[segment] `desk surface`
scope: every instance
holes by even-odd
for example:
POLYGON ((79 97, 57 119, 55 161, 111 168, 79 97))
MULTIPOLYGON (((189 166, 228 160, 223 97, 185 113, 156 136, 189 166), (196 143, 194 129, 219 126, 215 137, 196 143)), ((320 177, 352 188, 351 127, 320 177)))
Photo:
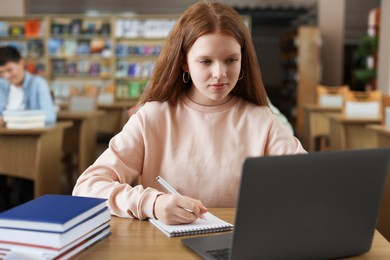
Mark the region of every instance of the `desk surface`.
POLYGON ((63 130, 63 129, 71 127, 73 123, 69 121, 64 121, 62 122, 58 122, 52 125, 47 126, 43 128, 23 129, 9 129, 5 127, 0 127, 0 135, 38 135, 42 134, 46 132, 53 131, 63 130))
POLYGON ((135 105, 138 103, 138 99, 131 99, 127 100, 115 101, 114 103, 110 104, 98 104, 98 108, 101 109, 127 109, 134 105, 135 105))
POLYGON ((83 111, 76 111, 62 110, 57 112, 58 119, 63 120, 77 120, 81 119, 97 117, 102 115, 106 112, 100 110, 87 112, 83 111))
MULTIPOLYGON (((131 220, 112 217, 111 224, 112 235, 79 254, 75 259, 168 259, 199 259, 199 257, 180 242, 183 237, 170 238, 165 235, 159 230, 147 221, 140 221, 135 219, 131 220)), ((390 259, 390 244, 380 233, 376 231, 373 243, 372 248, 368 253, 358 256, 348 259, 390 259)), ((226 221, 234 224, 234 209, 208 209, 214 214, 226 221)))
POLYGON ((386 136, 390 137, 390 128, 384 125, 368 125, 367 128, 378 132, 379 133, 385 136, 386 136))
POLYGON ((338 114, 325 114, 332 120, 338 121, 342 123, 359 124, 370 124, 381 123, 381 119, 375 118, 359 118, 347 117, 344 115, 340 113, 338 114))
POLYGON ((306 104, 305 106, 304 104, 304 109, 311 111, 326 112, 341 112, 342 108, 340 107, 331 107, 321 106, 317 104, 306 104))

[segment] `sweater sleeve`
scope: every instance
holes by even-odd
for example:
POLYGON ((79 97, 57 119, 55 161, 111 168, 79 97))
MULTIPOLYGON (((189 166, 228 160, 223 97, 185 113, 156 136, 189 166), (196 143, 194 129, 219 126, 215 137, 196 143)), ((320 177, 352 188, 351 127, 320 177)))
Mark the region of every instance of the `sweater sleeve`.
POLYGON ((268 135, 265 152, 265 155, 274 155, 295 154, 306 153, 305 149, 302 146, 300 142, 291 132, 286 126, 281 123, 279 119, 274 116, 270 123, 268 131, 268 135))
POLYGON ((130 186, 142 172, 144 160, 144 144, 142 120, 135 113, 130 119, 121 132, 111 139, 109 146, 95 162, 92 166, 85 170, 79 178, 73 190, 73 195, 107 198, 111 214, 121 217, 145 219, 153 216, 153 205, 157 196, 162 193, 152 188, 145 188, 141 185, 134 186, 130 186))

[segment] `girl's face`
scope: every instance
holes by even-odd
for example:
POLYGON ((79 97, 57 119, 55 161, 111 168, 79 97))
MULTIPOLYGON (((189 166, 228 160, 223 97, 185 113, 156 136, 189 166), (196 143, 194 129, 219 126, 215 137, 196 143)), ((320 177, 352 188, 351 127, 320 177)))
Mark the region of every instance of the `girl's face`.
POLYGON ((182 67, 190 74, 193 83, 188 93, 189 98, 197 103, 208 106, 213 106, 225 103, 231 98, 229 94, 235 86, 240 75, 241 65, 241 46, 233 37, 218 33, 214 33, 204 35, 198 38, 194 43, 187 54, 187 64, 182 67))

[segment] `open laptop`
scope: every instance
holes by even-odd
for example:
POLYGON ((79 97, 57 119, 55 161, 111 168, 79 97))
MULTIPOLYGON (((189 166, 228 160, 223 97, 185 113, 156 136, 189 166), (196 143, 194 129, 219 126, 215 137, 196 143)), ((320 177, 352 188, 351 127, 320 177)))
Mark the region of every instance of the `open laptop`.
POLYGON ((234 233, 212 235, 182 239, 183 243, 205 259, 324 259, 344 257, 361 254, 370 250, 390 161, 390 148, 378 149, 356 150, 268 157, 249 158, 244 162, 236 214, 234 233))

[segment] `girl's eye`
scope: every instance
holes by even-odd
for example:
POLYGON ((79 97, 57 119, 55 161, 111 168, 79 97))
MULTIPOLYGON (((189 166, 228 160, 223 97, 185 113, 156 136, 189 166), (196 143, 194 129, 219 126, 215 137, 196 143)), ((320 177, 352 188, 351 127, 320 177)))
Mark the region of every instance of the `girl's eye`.
POLYGON ((212 62, 209 60, 201 60, 200 63, 205 64, 209 64, 212 62))
POLYGON ((228 64, 229 63, 232 63, 238 61, 238 59, 236 58, 229 58, 231 59, 227 59, 228 64))

